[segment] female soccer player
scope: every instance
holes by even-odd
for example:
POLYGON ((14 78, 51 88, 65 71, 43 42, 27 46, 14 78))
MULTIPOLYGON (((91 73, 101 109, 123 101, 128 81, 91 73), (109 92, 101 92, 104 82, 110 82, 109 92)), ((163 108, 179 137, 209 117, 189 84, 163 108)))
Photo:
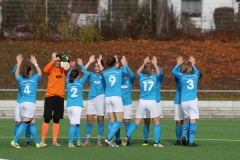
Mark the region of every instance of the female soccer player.
MULTIPOLYGON (((198 80, 200 76, 199 72, 195 66, 195 60, 196 59, 191 56, 188 62, 183 62, 182 57, 178 57, 177 60, 177 64, 172 70, 172 74, 177 78, 178 78, 181 84, 181 106, 183 110, 185 120, 184 127, 188 128, 190 121, 189 134, 189 141, 188 146, 191 147, 199 147, 197 146, 199 145, 194 143, 194 139, 196 130, 196 120, 199 119, 199 112, 197 94, 197 90, 198 80), (177 70, 181 64, 181 68, 179 73, 177 70)), ((186 139, 183 134, 182 141, 186 140, 183 142, 187 144, 186 139)))
POLYGON ((22 135, 26 129, 26 128, 30 123, 30 131, 36 143, 36 147, 44 147, 45 145, 40 144, 40 140, 38 138, 37 132, 34 115, 35 114, 36 102, 36 95, 38 83, 42 74, 41 70, 38 65, 35 56, 31 55, 31 56, 30 60, 32 64, 34 64, 36 68, 38 73, 37 74, 33 74, 33 70, 31 66, 31 65, 24 64, 21 66, 23 58, 21 54, 19 54, 16 59, 17 59, 17 68, 15 74, 16 79, 17 79, 20 90, 21 97, 19 102, 20 104, 20 109, 21 115, 23 118, 22 122, 18 128, 18 129, 15 136, 14 137, 13 141, 11 142, 11 146, 15 148, 21 148, 17 142, 22 135), (20 69, 20 65, 21 67, 21 72, 20 69))
MULTIPOLYGON (((105 95, 105 83, 101 72, 102 72, 104 64, 103 60, 102 59, 102 55, 100 55, 95 64, 95 72, 88 72, 88 76, 90 83, 90 88, 87 101, 87 111, 86 109, 87 118, 86 131, 85 129, 86 135, 86 140, 83 145, 84 146, 89 146, 90 144, 90 137, 92 130, 92 126, 94 119, 94 115, 97 115, 98 127, 98 137, 97 146, 102 146, 102 145, 101 141, 104 130, 104 125, 105 105, 105 101, 104 103, 105 95)), ((88 62, 85 66, 87 70, 91 63, 95 62, 95 55, 91 55, 88 62)))
POLYGON ((159 142, 160 132, 160 113, 156 100, 156 91, 157 83, 160 73, 160 72, 157 66, 157 57, 153 57, 150 63, 149 57, 145 57, 143 65, 137 70, 137 73, 140 85, 140 98, 138 106, 136 112, 136 116, 135 121, 130 127, 127 133, 125 138, 122 142, 122 146, 126 146, 128 139, 140 124, 142 119, 146 114, 146 110, 148 110, 149 111, 154 124, 154 147, 162 147, 159 142), (152 75, 152 63, 156 69, 156 73, 152 75), (141 72, 144 69, 145 74, 141 73, 141 72))
MULTIPOLYGON (((21 123, 22 117, 20 111, 19 103, 20 99, 20 86, 18 86, 18 94, 16 103, 15 108, 15 122, 16 122, 14 126, 14 137, 16 134, 17 130, 21 123)), ((30 145, 29 141, 30 139, 31 134, 30 131, 30 125, 28 125, 26 129, 25 136, 26 137, 25 140, 25 146, 29 147, 30 145)), ((17 70, 17 65, 15 65, 12 72, 15 76, 16 68, 17 70)))
MULTIPOLYGON (((162 115, 162 109, 161 92, 160 93, 161 89, 161 88, 164 76, 164 73, 160 67, 158 65, 158 70, 160 71, 160 75, 157 82, 156 95, 157 106, 159 107, 160 119, 161 121, 162 115)), ((144 120, 144 125, 143 129, 144 141, 142 145, 144 146, 148 145, 148 139, 150 123, 151 118, 149 117, 151 117, 149 111, 146 111, 146 118, 144 120)), ((160 126, 160 137, 159 142, 160 144, 158 145, 161 145, 160 141, 161 137, 162 129, 161 124, 159 124, 160 126)), ((152 66, 152 74, 156 73, 156 70, 153 64, 152 66)), ((143 71, 142 73, 144 73, 143 71)))
POLYGON ((83 98, 82 94, 83 90, 83 87, 87 79, 88 75, 88 74, 84 66, 83 67, 82 59, 78 58, 77 61, 77 62, 80 66, 84 74, 82 78, 79 77, 79 71, 76 69, 74 69, 75 65, 75 62, 72 62, 72 67, 68 73, 66 79, 67 95, 67 111, 70 122, 69 136, 68 147, 75 147, 73 143, 73 139, 75 134, 76 136, 77 142, 77 146, 79 146, 79 148, 82 144, 80 140, 80 122, 83 105, 83 98))
POLYGON ((116 64, 118 63, 117 59, 114 57, 109 57, 106 63, 107 69, 103 71, 103 75, 105 82, 106 86, 105 97, 106 110, 108 114, 110 121, 108 127, 109 132, 107 137, 105 141, 109 146, 114 147, 116 146, 112 140, 114 135, 120 127, 121 123, 123 119, 123 108, 122 97, 121 99, 122 94, 121 87, 122 77, 126 76, 126 65, 125 67, 126 62, 126 58, 124 55, 121 60, 123 70, 121 70, 116 68, 116 64))
MULTIPOLYGON (((176 136, 176 143, 175 141, 174 145, 181 145, 180 138, 181 140, 182 132, 182 127, 183 123, 184 115, 181 105, 181 86, 180 82, 178 78, 174 77, 176 86, 176 91, 174 101, 174 119, 176 122, 175 130, 176 136)), ((181 66, 178 66, 177 69, 178 72, 180 72, 180 70, 181 66)), ((185 137, 187 133, 187 132, 186 128, 184 128, 184 132, 186 131, 185 137)), ((187 145, 185 144, 183 143, 183 145, 187 145)))
MULTIPOLYGON (((122 82, 121 86, 122 92, 123 112, 124 112, 123 120, 125 128, 125 133, 126 135, 130 126, 130 122, 132 118, 132 98, 131 94, 132 86, 134 82, 134 74, 131 69, 127 66, 127 62, 126 64, 126 69, 128 74, 124 77, 122 77, 122 82)), ((120 127, 116 134, 116 144, 119 145, 122 143, 120 139, 120 127)), ((128 139, 127 146, 130 146, 130 136, 128 139)))

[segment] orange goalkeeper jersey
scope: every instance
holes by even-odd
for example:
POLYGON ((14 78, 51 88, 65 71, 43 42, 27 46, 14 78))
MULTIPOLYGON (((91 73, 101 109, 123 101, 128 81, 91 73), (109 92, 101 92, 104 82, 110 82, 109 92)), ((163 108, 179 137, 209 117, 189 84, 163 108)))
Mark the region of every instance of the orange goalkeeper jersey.
POLYGON ((58 96, 64 98, 65 92, 66 74, 67 74, 69 70, 65 70, 62 68, 58 68, 53 66, 54 62, 55 61, 51 61, 51 62, 47 64, 43 70, 45 74, 49 75, 48 76, 47 91, 46 89, 45 97, 58 96))

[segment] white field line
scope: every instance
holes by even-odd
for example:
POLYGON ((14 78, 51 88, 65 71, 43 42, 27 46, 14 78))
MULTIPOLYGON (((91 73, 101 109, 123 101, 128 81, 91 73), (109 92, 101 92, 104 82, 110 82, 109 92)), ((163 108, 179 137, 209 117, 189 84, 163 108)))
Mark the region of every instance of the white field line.
MULTIPOLYGON (((227 141, 231 142, 229 141, 236 142, 240 142, 240 140, 228 139, 195 139, 193 140, 204 141, 227 141)), ((175 138, 160 138, 163 140, 175 140, 175 138)), ((0 137, 0 139, 5 139, 3 138, 12 139, 15 137, 0 137)), ((68 137, 57 137, 63 139, 68 139, 68 137)), ((131 140, 134 139, 138 139, 136 140, 142 139, 144 138, 131 138, 131 140)), ((89 137, 92 139, 96 139, 99 137, 89 137)), ((51 137, 46 137, 46 139, 49 139, 53 137, 51 137)), ((81 137, 81 139, 85 139, 85 137, 81 137)), ((107 137, 102 137, 102 139, 106 138, 107 137)), ((150 139, 154 139, 152 138, 147 138, 150 139)), ((120 138, 123 139, 123 137, 120 138)), ((23 138, 25 137, 20 137, 23 138)))

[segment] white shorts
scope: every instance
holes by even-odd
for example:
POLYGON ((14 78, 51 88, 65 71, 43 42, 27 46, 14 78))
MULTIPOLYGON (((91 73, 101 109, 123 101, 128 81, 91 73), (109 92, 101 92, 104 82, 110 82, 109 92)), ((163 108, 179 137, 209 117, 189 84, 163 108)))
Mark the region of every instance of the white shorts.
POLYGON ((22 121, 22 116, 20 111, 20 107, 19 103, 16 103, 15 108, 15 121, 20 122, 22 121))
POLYGON ((159 109, 157 105, 157 102, 154 100, 144 100, 140 99, 136 110, 136 114, 135 118, 146 118, 146 112, 149 111, 150 113, 150 118, 160 117, 159 116, 160 114, 159 109))
POLYGON ((123 112, 123 107, 122 98, 117 96, 113 96, 111 97, 105 97, 106 112, 108 113, 115 112, 123 112))
POLYGON ((67 107, 67 113, 71 124, 80 124, 81 115, 82 111, 82 107, 78 106, 70 106, 72 107, 67 107))
POLYGON ((22 102, 24 103, 20 103, 19 108, 20 106, 20 111, 23 118, 33 118, 35 113, 36 105, 35 103, 29 102, 22 102))
POLYGON ((105 96, 106 95, 102 94, 100 95, 99 95, 96 97, 90 100, 87 100, 87 104, 86 113, 87 115, 91 115, 104 116, 106 111, 105 102, 104 100, 105 96))
POLYGON ((179 121, 184 119, 184 114, 183 110, 181 106, 181 104, 174 104, 174 119, 175 121, 179 121))
MULTIPOLYGON (((162 111, 162 102, 161 101, 157 103, 158 111, 159 109, 159 114, 160 118, 163 118, 162 111)), ((151 118, 150 112, 147 110, 146 111, 146 116, 143 118, 151 118)))
POLYGON ((199 119, 199 112, 198 103, 198 99, 196 98, 197 99, 185 102, 181 102, 181 106, 183 110, 184 114, 184 118, 197 119, 199 119))
POLYGON ((124 114, 123 119, 132 119, 132 104, 124 106, 123 105, 123 110, 124 114))

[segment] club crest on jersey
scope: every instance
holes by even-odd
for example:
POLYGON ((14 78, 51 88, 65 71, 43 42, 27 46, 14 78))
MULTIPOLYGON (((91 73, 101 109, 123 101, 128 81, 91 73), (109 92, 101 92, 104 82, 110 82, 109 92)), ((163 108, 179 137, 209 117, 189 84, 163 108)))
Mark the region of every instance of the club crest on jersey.
POLYGON ((101 83, 101 81, 94 81, 94 85, 95 84, 97 85, 101 83))
POLYGON ((62 75, 57 75, 56 78, 62 78, 62 75))

